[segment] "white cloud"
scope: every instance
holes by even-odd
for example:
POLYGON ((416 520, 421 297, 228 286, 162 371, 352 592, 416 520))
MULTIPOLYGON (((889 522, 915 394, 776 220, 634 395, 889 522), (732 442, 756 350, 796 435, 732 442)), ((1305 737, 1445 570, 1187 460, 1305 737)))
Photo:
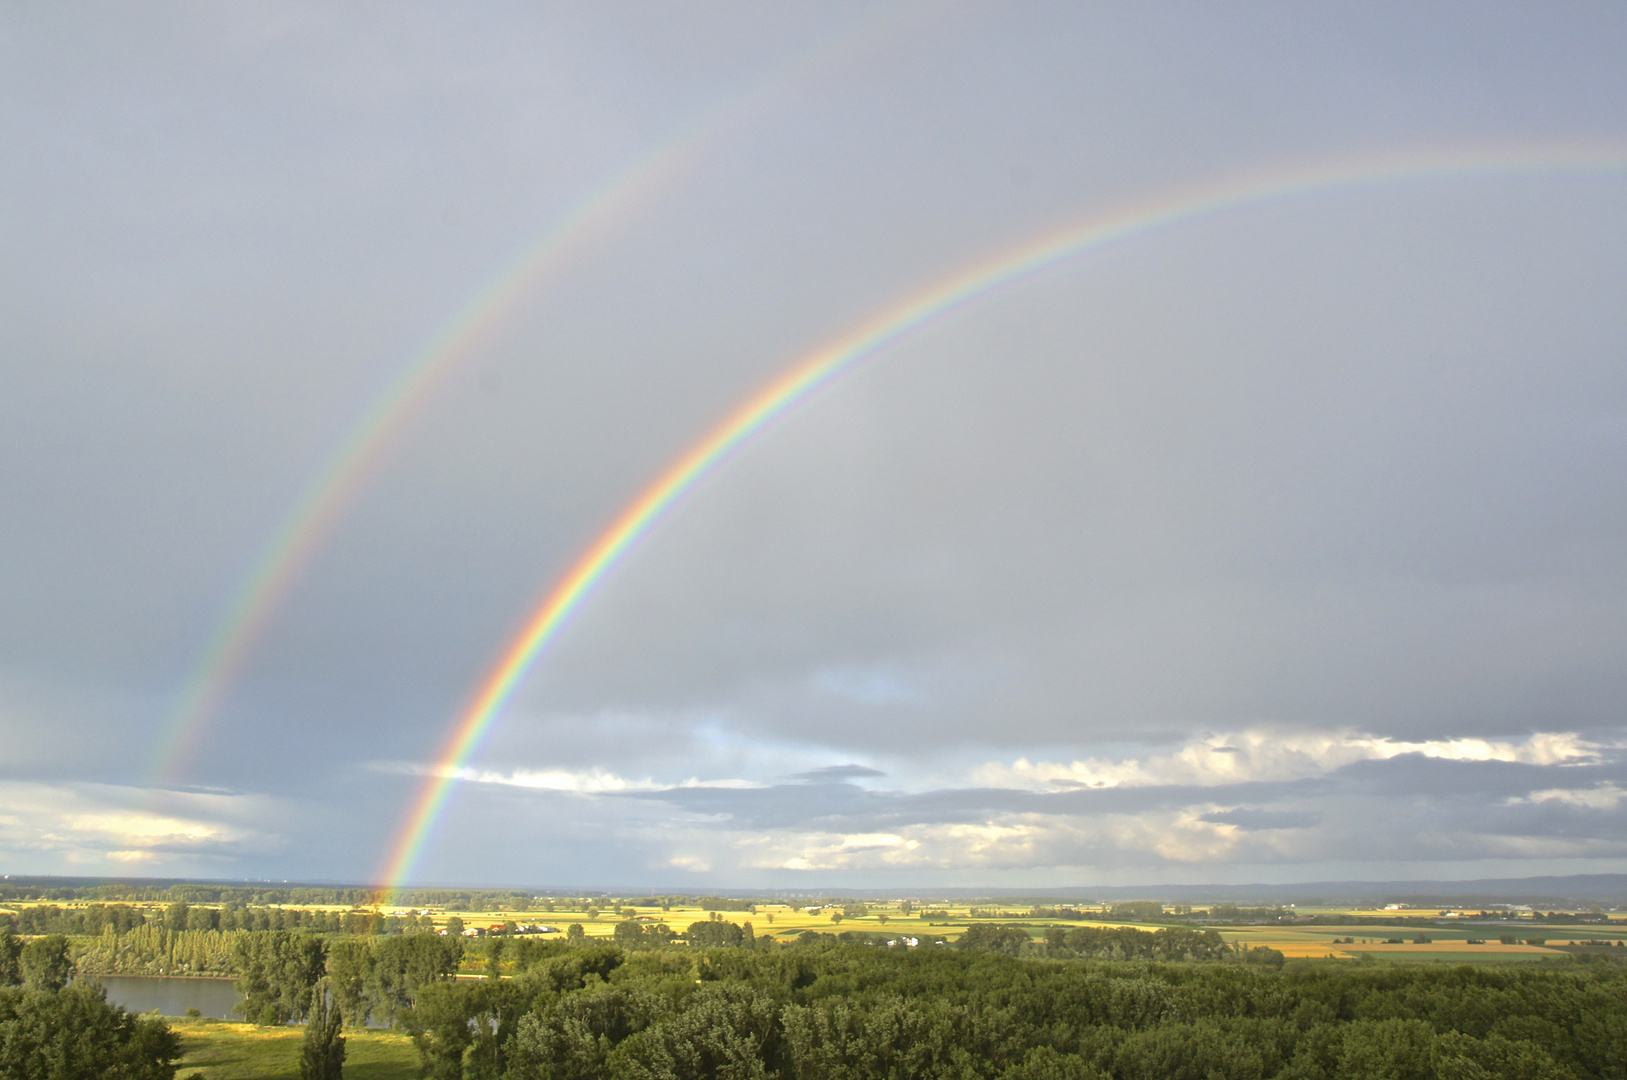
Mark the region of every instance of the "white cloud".
POLYGON ((1242 852, 1275 859, 1283 850, 1282 845, 1231 826, 1203 821, 1199 810, 1079 818, 1038 814, 1000 815, 983 822, 911 825, 884 832, 791 831, 768 834, 753 832, 708 832, 690 829, 674 840, 684 853, 673 865, 732 863, 744 870, 843 871, 1002 869, 1111 865, 1151 854, 1168 863, 1218 862, 1242 852))
POLYGON ((1075 787, 1103 788, 1175 784, 1216 785, 1262 780, 1287 780, 1320 775, 1362 760, 1384 760, 1407 754, 1457 761, 1500 761, 1542 765, 1571 764, 1595 760, 1602 748, 1573 733, 1537 733, 1520 742, 1474 738, 1409 741, 1349 732, 1313 733, 1252 729, 1238 732, 1196 737, 1172 753, 1114 759, 1092 757, 1068 762, 1017 760, 1010 763, 990 762, 973 771, 973 780, 982 786, 1045 790, 1075 787))
POLYGON ((661 785, 650 779, 629 779, 620 775, 597 767, 583 770, 516 770, 506 773, 465 767, 450 771, 450 775, 467 782, 503 785, 541 790, 587 794, 600 794, 662 790, 668 785, 661 785))
MULTIPOLYGON (((1518 739, 1478 738, 1401 740, 1357 732, 1291 732, 1246 729, 1194 738, 1160 753, 1099 754, 1068 762, 1026 759, 960 767, 872 758, 881 768, 846 766, 786 775, 751 769, 744 778, 675 780, 602 768, 461 769, 453 775, 474 787, 565 794, 599 803, 593 818, 603 842, 637 845, 635 861, 657 876, 667 872, 770 881, 783 874, 897 874, 937 876, 1011 871, 1086 876, 1156 871, 1205 875, 1224 865, 1270 868, 1326 862, 1420 864, 1455 858, 1541 860, 1561 857, 1611 859, 1627 854, 1601 819, 1591 836, 1554 834, 1552 818, 1534 805, 1560 803, 1615 810, 1627 791, 1599 781, 1598 768, 1613 748, 1568 732, 1545 732, 1518 739), (1443 763, 1510 762, 1543 770, 1522 798, 1509 798, 1508 774, 1486 789, 1483 769, 1447 769, 1470 785, 1453 791, 1461 800, 1433 808, 1425 793, 1395 783, 1415 766, 1365 770, 1345 784, 1269 786, 1270 782, 1313 779, 1355 762, 1381 762, 1413 754, 1443 763)), ((678 758, 670 767, 688 772, 704 764, 697 758, 678 758)), ((422 776, 424 768, 396 766, 422 776)))
POLYGON ((250 848, 261 850, 279 847, 279 839, 266 833, 261 825, 273 810, 268 800, 258 796, 210 792, 157 791, 112 785, 0 782, 0 851, 79 866, 105 861, 159 865, 200 858, 216 858, 250 848))
POLYGON ((703 780, 697 777, 690 777, 678 783, 662 783, 649 777, 629 778, 602 768, 533 770, 517 769, 507 772, 469 767, 450 769, 433 769, 411 765, 397 765, 390 770, 421 776, 433 775, 448 776, 464 782, 587 795, 607 795, 670 791, 685 788, 712 788, 741 789, 758 788, 765 785, 755 781, 733 778, 703 780))
POLYGON ((1532 792, 1526 797, 1509 799, 1510 804, 1558 802, 1591 809, 1604 810, 1614 810, 1627 796, 1627 791, 1612 783, 1607 783, 1584 789, 1548 789, 1532 792))

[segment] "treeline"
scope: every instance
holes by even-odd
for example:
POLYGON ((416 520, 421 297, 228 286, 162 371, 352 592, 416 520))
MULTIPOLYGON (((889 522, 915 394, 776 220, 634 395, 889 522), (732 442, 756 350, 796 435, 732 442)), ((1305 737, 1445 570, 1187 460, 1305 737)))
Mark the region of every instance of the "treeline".
POLYGON ((93 904, 85 908, 68 909, 47 905, 20 908, 15 914, 0 913, 0 933, 8 932, 30 936, 49 934, 78 935, 98 935, 108 928, 120 933, 145 925, 146 916, 142 911, 123 904, 93 904))
POLYGON ((120 935, 109 926, 99 938, 79 955, 75 962, 77 971, 87 974, 130 975, 235 976, 238 972, 233 959, 234 941, 248 931, 190 930, 172 931, 160 925, 146 925, 120 935))
POLYGON ((0 900, 43 901, 88 901, 108 903, 167 903, 171 902, 270 906, 279 904, 304 905, 362 905, 372 903, 377 891, 363 888, 275 887, 266 885, 238 886, 181 883, 167 884, 112 883, 72 885, 37 885, 8 880, 0 882, 0 900))
POLYGON ((247 1020, 271 1026, 306 1019, 320 1002, 328 999, 351 1027, 373 1022, 393 1027, 411 1012, 423 986, 455 975, 463 956, 463 940, 425 934, 328 941, 302 933, 273 932, 239 935, 232 940, 232 964, 240 976, 237 989, 244 996, 234 1009, 247 1020))
POLYGON ((686 1080, 723 1076, 815 1080, 921 1077, 1003 1080, 1176 1080, 1235 1077, 1317 1080, 1351 1077, 1442 1080, 1619 1078, 1627 1074, 1627 979, 1618 967, 1445 968, 1305 965, 1279 971, 1242 964, 1148 964, 1017 958, 977 949, 889 950, 815 944, 799 948, 624 952, 611 946, 541 951, 513 980, 423 983, 402 1022, 416 1037, 427 1077, 519 1080, 586 1077, 686 1080))
POLYGON ((272 907, 194 907, 184 904, 170 904, 163 913, 162 925, 171 930, 271 931, 306 930, 317 933, 372 934, 394 934, 434 930, 432 917, 413 914, 394 916, 372 911, 330 911, 272 907))
POLYGON ((83 908, 63 908, 49 904, 21 908, 14 914, 0 913, 0 930, 25 935, 56 934, 97 937, 109 929, 121 934, 149 925, 173 931, 257 931, 302 929, 322 933, 369 934, 405 932, 434 929, 433 918, 409 913, 398 917, 370 911, 328 911, 270 907, 203 907, 175 901, 158 913, 119 904, 93 904, 83 908))
POLYGON ((435 907, 465 911, 498 910, 529 911, 535 900, 530 892, 521 890, 458 890, 413 888, 389 892, 387 902, 393 905, 411 907, 435 907))
POLYGON ((686 899, 692 904, 708 911, 732 911, 755 912, 757 902, 747 899, 733 898, 711 895, 706 895, 686 899))
MULTIPOLYGON (((1234 959, 1239 957, 1216 931, 1169 928, 1147 931, 1128 927, 1110 928, 1083 927, 1070 929, 1055 926, 1046 932, 1043 947, 1032 941, 1027 931, 1019 927, 976 925, 969 928, 957 944, 964 949, 983 949, 1014 955, 1034 952, 1042 947, 1045 955, 1058 958, 1206 962, 1234 959)), ((1255 962, 1283 962, 1282 954, 1274 950, 1251 950, 1257 957, 1247 957, 1255 962)))
MULTIPOLYGON (((378 890, 358 887, 339 887, 250 885, 109 883, 72 885, 32 884, 0 880, 0 900, 39 901, 89 901, 103 903, 172 903, 250 906, 365 906, 374 904, 379 898, 378 890)), ((463 910, 529 910, 532 894, 522 890, 478 890, 406 889, 392 891, 387 899, 395 906, 453 908, 463 910)))
POLYGON ((1311 925, 1435 926, 1447 922, 1493 921, 1569 923, 1609 923, 1611 918, 1602 911, 1580 912, 1555 911, 1547 912, 1520 912, 1503 910, 1464 912, 1454 919, 1446 920, 1434 913, 1415 912, 1384 916, 1323 913, 1308 915, 1286 908, 1242 908, 1224 904, 1209 908, 1164 915, 1163 919, 1263 923, 1289 921, 1311 925))

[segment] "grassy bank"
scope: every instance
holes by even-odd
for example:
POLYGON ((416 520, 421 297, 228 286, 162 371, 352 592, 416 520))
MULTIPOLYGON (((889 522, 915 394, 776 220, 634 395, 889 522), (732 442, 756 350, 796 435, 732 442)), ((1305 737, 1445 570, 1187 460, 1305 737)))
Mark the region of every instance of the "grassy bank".
MULTIPOLYGON (((302 1027, 268 1027, 219 1021, 178 1019, 169 1021, 182 1037, 184 1054, 176 1076, 182 1080, 197 1076, 203 1080, 298 1080, 300 1051, 304 1035, 302 1027)), ((416 1080, 420 1058, 408 1036, 392 1031, 347 1031, 344 1073, 347 1080, 416 1080)))

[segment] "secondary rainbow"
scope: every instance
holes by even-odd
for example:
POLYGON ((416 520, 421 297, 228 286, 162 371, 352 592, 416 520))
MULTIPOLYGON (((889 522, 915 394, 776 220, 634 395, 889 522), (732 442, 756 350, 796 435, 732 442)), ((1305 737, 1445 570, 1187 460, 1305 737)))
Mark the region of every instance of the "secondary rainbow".
POLYGON ((582 197, 507 264, 408 362, 350 426, 269 539, 263 544, 213 627, 163 723, 146 773, 154 795, 183 774, 202 732, 278 605, 376 466, 443 377, 474 352, 549 275, 556 273, 603 231, 624 220, 685 176, 711 146, 763 111, 790 85, 883 39, 933 7, 937 0, 919 0, 874 10, 772 69, 746 90, 682 126, 582 197))
POLYGON ((800 359, 738 407, 669 466, 623 510, 552 587, 469 699, 404 819, 377 878, 381 896, 401 887, 411 875, 456 782, 513 692, 576 609, 626 552, 681 496, 757 432, 865 358, 972 301, 1080 255, 1187 220, 1293 196, 1407 180, 1528 173, 1615 172, 1627 170, 1627 146, 1588 144, 1439 151, 1433 150, 1307 163, 1213 180, 1054 231, 931 284, 800 359))

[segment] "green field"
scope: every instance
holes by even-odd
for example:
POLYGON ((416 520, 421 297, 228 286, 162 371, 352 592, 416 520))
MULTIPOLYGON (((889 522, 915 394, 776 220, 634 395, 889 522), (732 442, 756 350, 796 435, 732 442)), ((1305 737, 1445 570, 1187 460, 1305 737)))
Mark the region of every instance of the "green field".
MULTIPOLYGON (((183 1040, 183 1057, 176 1075, 182 1080, 197 1077, 207 1080, 298 1080, 303 1027, 261 1027, 249 1024, 179 1019, 170 1021, 183 1040)), ((419 1074, 419 1056, 407 1034, 379 1031, 346 1031, 346 1080, 414 1080, 419 1074)))

